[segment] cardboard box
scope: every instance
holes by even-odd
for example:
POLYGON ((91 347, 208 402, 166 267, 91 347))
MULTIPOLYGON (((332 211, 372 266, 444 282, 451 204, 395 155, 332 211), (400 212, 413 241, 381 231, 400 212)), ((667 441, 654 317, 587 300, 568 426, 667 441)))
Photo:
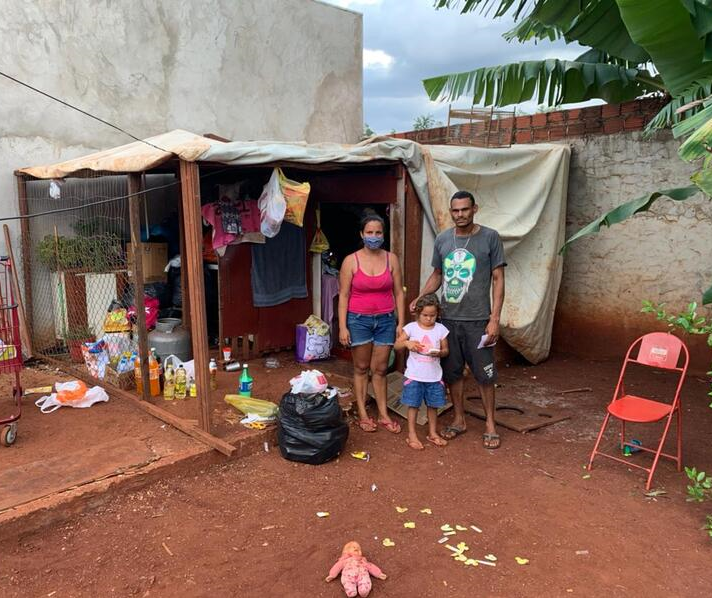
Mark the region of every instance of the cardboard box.
MULTIPOLYGON (((168 260, 166 243, 140 243, 140 251, 142 258, 144 283, 159 282, 166 282, 166 274, 164 270, 168 260)), ((133 258, 132 243, 127 243, 127 264, 130 276, 133 270, 133 258)))

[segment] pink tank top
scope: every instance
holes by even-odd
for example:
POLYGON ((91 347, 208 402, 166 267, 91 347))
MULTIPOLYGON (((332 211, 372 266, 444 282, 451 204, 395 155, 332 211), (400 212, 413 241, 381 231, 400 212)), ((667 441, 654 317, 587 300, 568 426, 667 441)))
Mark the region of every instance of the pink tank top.
POLYGON ((373 276, 368 275, 361 270, 357 252, 355 256, 357 269, 353 276, 348 306, 348 312, 365 315, 379 315, 393 312, 395 308, 395 301, 393 291, 393 279, 389 262, 389 253, 386 252, 386 267, 383 273, 373 276))

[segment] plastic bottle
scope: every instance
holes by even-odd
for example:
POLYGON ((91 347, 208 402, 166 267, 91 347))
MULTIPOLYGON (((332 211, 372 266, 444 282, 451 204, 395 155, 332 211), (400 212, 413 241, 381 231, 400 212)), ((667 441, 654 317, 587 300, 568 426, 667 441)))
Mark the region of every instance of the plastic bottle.
POLYGON ((139 395, 143 394, 142 376, 141 367, 140 357, 135 353, 133 354, 134 370, 135 382, 137 391, 139 395))
POLYGON ((165 400, 173 400, 175 397, 175 373, 171 364, 169 364, 166 369, 164 377, 164 384, 163 395, 165 400))
POLYGON ((210 382, 210 386, 212 390, 217 390, 217 379, 218 367, 215 358, 211 358, 209 364, 210 382))
POLYGON ((158 396, 161 394, 160 381, 160 368, 155 353, 155 348, 151 348, 149 356, 149 372, 150 394, 152 396, 158 396))
POLYGON ((189 396, 193 398, 197 397, 197 386, 194 379, 191 376, 188 387, 189 389, 189 396))
POLYGON ((249 364, 245 363, 239 380, 239 395, 243 396, 250 397, 253 385, 253 379, 250 375, 248 369, 248 365, 249 364))
POLYGON ((177 370, 175 376, 175 399, 185 399, 187 390, 187 376, 185 370, 181 364, 177 370))

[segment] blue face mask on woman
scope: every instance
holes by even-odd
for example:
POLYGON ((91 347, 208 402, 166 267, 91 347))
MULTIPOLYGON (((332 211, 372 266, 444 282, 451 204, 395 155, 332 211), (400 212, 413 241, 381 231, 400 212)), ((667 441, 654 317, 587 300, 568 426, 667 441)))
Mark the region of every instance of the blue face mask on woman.
POLYGON ((368 236, 363 238, 364 246, 369 249, 375 250, 381 248, 384 242, 384 237, 368 236))

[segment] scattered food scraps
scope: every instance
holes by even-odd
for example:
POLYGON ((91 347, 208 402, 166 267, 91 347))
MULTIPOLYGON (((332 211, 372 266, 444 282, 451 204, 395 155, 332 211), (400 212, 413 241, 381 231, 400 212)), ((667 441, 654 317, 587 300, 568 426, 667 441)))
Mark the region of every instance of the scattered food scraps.
POLYGON ((464 564, 467 566, 478 566, 479 564, 476 559, 467 558, 464 564))
POLYGON ((389 538, 384 538, 384 539, 382 542, 383 546, 388 547, 390 547, 395 546, 395 542, 394 542, 389 538))
POLYGON ((443 524, 440 529, 443 531, 453 531, 452 527, 448 524, 443 524))
POLYGON ((366 461, 366 462, 370 461, 370 453, 369 453, 365 451, 356 451, 358 452, 354 452, 350 453, 353 458, 360 460, 366 461))
POLYGON ((431 515, 432 514, 432 510, 429 508, 424 508, 420 510, 420 513, 425 514, 431 515))
POLYGON ((443 537, 438 540, 439 545, 440 544, 442 544, 448 541, 448 537, 446 536, 443 537))
POLYGON ((574 553, 577 555, 588 555, 589 553, 589 551, 587 550, 578 550, 574 553))
POLYGON ((444 535, 447 536, 451 536, 456 535, 457 532, 453 530, 453 531, 444 532, 444 535))
POLYGON ((329 512, 318 512, 317 511, 316 516, 320 518, 324 518, 329 516, 329 512))
POLYGON ((582 479, 589 479, 591 478, 591 474, 587 474, 582 476, 582 479))
POLYGON ((465 562, 467 561, 467 557, 465 555, 461 554, 458 554, 454 556, 454 557, 456 561, 465 562))
POLYGON ((484 560, 477 560, 478 563, 484 565, 495 567, 496 565, 496 563, 484 560))
POLYGON ((457 548, 462 552, 469 550, 469 546, 464 542, 461 542, 457 544, 457 548))
POLYGON ((456 525, 455 528, 458 531, 465 531, 468 529, 465 527, 460 525, 456 525))
POLYGON ((483 557, 489 561, 497 561, 497 557, 495 555, 491 554, 488 554, 483 557))
POLYGON ((458 549, 451 545, 447 544, 445 547, 449 550, 453 551, 455 553, 459 553, 458 549))
POLYGON ((482 533, 482 530, 476 526, 475 525, 471 525, 470 528, 476 532, 478 533, 482 533))
POLYGON ((377 486, 374 482, 371 487, 371 491, 374 492, 379 489, 378 488, 377 486))
POLYGON ((409 508, 405 507, 396 506, 395 508, 398 513, 404 513, 408 511, 408 509, 409 508))
POLYGON ((413 529, 416 527, 415 522, 409 521, 408 522, 404 522, 403 526, 404 528, 413 529))
POLYGON ((529 563, 529 559, 524 558, 517 556, 515 556, 515 561, 520 565, 526 565, 529 563))

